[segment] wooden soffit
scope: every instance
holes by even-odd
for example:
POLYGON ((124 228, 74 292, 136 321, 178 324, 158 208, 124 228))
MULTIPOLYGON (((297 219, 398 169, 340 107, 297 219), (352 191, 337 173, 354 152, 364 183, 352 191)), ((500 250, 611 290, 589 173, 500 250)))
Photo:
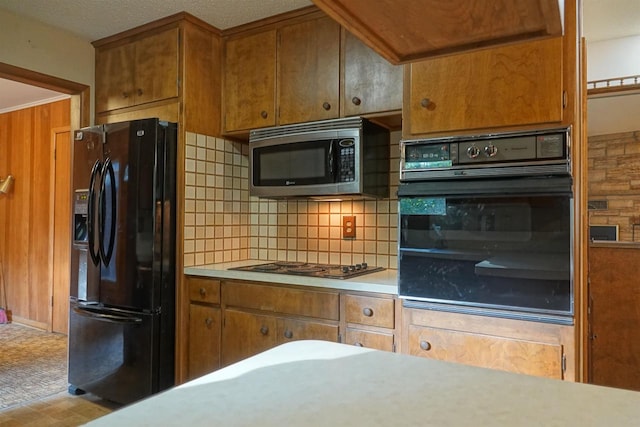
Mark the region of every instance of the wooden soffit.
POLYGON ((515 42, 562 35, 564 0, 370 0, 313 0, 316 6, 393 64, 400 64, 443 55, 515 42))

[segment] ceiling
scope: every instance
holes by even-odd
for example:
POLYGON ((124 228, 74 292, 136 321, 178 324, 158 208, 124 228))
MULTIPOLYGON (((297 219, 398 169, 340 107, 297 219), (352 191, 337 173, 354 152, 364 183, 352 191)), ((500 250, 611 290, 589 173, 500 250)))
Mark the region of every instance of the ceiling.
MULTIPOLYGON (((88 41, 92 41, 183 11, 187 12, 222 30, 288 11, 311 5, 311 0, 110 0, 0 0, 0 8, 16 14, 28 17, 55 27, 65 29, 88 41)), ((588 42, 611 39, 640 34, 640 0, 583 0, 583 32, 588 42)), ((45 102, 61 95, 50 91, 0 79, 0 113, 14 108, 45 102)))

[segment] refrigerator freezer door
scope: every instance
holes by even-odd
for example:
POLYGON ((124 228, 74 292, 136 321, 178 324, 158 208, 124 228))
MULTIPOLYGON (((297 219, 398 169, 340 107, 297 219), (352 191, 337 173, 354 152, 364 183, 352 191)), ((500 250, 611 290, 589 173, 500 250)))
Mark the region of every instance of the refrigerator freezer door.
POLYGON ((76 131, 74 136, 73 151, 73 170, 72 175, 74 203, 74 235, 72 243, 70 296, 81 301, 99 301, 99 265, 97 255, 99 249, 97 245, 96 213, 92 206, 95 201, 91 189, 92 180, 95 188, 96 174, 94 170, 102 164, 102 147, 104 139, 104 129, 102 125, 76 131))
POLYGON ((154 315, 108 310, 79 306, 71 302, 69 330, 69 355, 68 376, 70 389, 80 389, 117 403, 128 404, 145 397, 160 390, 159 383, 173 383, 173 371, 162 373, 166 377, 161 381, 157 362, 158 358, 157 338, 158 315, 154 315))

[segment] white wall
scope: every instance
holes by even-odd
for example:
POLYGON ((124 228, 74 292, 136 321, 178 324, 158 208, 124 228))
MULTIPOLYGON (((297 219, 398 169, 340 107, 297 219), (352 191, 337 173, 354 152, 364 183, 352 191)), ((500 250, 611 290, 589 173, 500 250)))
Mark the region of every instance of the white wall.
MULTIPOLYGON (((640 75, 640 35, 590 43, 587 41, 587 81, 598 80, 636 75, 640 75)), ((640 130, 640 94, 628 94, 597 98, 589 97, 587 104, 587 132, 589 136, 600 135, 640 130)))
MULTIPOLYGON (((0 9, 0 62, 87 85, 91 86, 91 96, 93 101, 94 73, 94 49, 90 42, 71 33, 0 9)), ((92 122, 94 116, 92 104, 91 118, 92 122)))
POLYGON ((587 80, 589 81, 628 76, 635 75, 640 75, 640 35, 635 36, 589 43, 587 40, 587 80))

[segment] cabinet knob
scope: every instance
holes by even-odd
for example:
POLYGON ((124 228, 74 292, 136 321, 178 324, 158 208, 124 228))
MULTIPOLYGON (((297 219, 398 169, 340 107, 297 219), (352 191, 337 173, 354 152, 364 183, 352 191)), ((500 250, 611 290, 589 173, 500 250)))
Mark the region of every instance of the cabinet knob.
POLYGON ((355 97, 355 95, 352 99, 352 103, 357 106, 361 105, 361 99, 359 97, 355 97))
POLYGON ((423 98, 420 103, 420 105, 424 108, 428 108, 433 106, 431 100, 428 98, 423 98))
POLYGON ((128 98, 129 95, 128 92, 122 92, 122 98, 128 98))
POLYGON ((365 308, 364 308, 362 312, 364 316, 368 317, 372 317, 374 313, 372 308, 367 307, 365 308))
POLYGON ((211 318, 206 318, 205 321, 205 323, 207 327, 211 327, 212 323, 213 323, 213 319, 211 318))
POLYGON ((425 351, 429 351, 431 348, 431 344, 427 341, 424 340, 420 341, 420 348, 425 351))
POLYGON ((284 335, 284 337, 288 339, 292 339, 293 337, 293 332, 290 330, 285 330, 284 335))
POLYGON ((262 110, 260 114, 260 116, 264 119, 265 119, 269 116, 268 115, 267 111, 263 110, 262 110))
POLYGON ((266 326, 262 326, 260 329, 260 332, 261 334, 266 336, 268 334, 269 330, 270 329, 266 326))
POLYGON ((360 342, 356 342, 355 341, 354 346, 360 347, 363 347, 363 344, 360 342))
POLYGON ((137 91, 137 95, 140 96, 143 94, 143 90, 140 88, 138 88, 137 91))
POLYGON ((200 288, 199 291, 199 293, 201 297, 205 297, 206 295, 206 289, 204 288, 200 288))
POLYGON ((324 102, 322 106, 324 110, 329 111, 331 108, 331 104, 327 102, 324 102))

